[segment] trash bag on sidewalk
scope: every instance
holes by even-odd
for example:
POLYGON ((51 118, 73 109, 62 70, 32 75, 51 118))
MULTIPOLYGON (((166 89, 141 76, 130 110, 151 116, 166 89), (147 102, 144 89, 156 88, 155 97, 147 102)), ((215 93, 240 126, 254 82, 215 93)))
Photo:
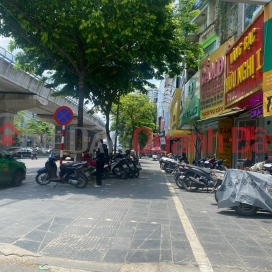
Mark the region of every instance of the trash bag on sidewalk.
POLYGON ((231 169, 232 170, 227 170, 221 186, 218 189, 216 195, 218 199, 218 208, 225 208, 237 206, 241 203, 243 203, 264 209, 272 212, 272 176, 267 174, 263 174, 241 170, 231 169))

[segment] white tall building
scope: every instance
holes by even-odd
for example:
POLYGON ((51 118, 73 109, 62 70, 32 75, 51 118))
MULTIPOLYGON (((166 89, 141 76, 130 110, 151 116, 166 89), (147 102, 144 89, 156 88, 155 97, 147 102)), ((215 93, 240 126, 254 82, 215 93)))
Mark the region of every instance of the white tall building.
POLYGON ((147 90, 148 93, 147 94, 149 98, 150 103, 157 104, 158 100, 158 89, 151 89, 147 90))
POLYGON ((170 77, 166 75, 162 81, 161 79, 160 85, 158 90, 157 115, 157 124, 160 125, 160 132, 165 132, 165 134, 168 134, 169 126, 169 105, 170 105, 175 88, 175 79, 168 78, 170 77))

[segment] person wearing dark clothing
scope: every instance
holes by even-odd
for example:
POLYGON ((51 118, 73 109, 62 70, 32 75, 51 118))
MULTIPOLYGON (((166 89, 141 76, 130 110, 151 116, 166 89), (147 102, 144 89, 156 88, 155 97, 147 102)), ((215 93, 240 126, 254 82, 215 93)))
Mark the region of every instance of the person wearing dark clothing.
POLYGON ((108 160, 108 150, 106 145, 104 144, 102 139, 100 139, 99 146, 96 155, 96 183, 95 187, 101 187, 102 185, 102 175, 105 162, 108 160))

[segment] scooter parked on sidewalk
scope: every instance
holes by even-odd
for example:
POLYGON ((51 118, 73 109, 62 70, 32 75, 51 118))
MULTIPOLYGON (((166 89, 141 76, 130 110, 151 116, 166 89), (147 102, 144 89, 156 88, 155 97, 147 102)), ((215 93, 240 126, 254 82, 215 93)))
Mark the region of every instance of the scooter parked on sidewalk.
POLYGON ((106 171, 107 177, 112 177, 116 176, 122 179, 126 179, 128 176, 129 170, 126 164, 126 159, 124 158, 120 158, 114 157, 110 159, 109 164, 105 169, 104 167, 104 171, 106 171))
POLYGON ((134 166, 137 170, 134 171, 134 175, 136 178, 139 177, 140 172, 142 169, 141 165, 138 158, 137 157, 132 155, 132 162, 134 165, 134 166))
POLYGON ((230 208, 234 210, 239 214, 245 216, 250 216, 255 214, 259 210, 263 211, 272 212, 272 179, 271 175, 235 169, 232 169, 227 171, 221 184, 218 188, 216 194, 216 199, 218 203, 218 208, 230 208))
MULTIPOLYGON (((182 185, 187 191, 192 192, 196 191, 200 188, 210 188, 214 188, 215 186, 219 186, 217 177, 223 178, 225 171, 221 171, 216 169, 209 169, 203 168, 191 167, 189 168, 184 168, 180 170, 184 173, 181 177, 179 177, 182 181, 182 185)), ((216 162, 218 163, 216 164, 221 165, 222 164, 224 160, 220 160, 216 162)))
POLYGON ((37 171, 36 182, 40 185, 46 185, 52 182, 56 182, 56 186, 60 183, 67 183, 75 186, 78 188, 85 188, 88 182, 87 176, 89 176, 87 162, 79 163, 78 162, 63 164, 60 167, 60 177, 57 176, 57 164, 56 166, 57 159, 53 153, 49 154, 49 158, 45 164, 45 166, 37 171))

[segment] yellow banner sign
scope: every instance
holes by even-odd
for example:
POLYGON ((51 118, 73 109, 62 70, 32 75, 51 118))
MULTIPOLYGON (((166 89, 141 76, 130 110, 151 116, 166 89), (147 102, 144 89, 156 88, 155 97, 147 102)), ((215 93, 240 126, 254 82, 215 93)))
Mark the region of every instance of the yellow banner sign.
POLYGON ((265 91, 263 94, 263 117, 272 116, 272 90, 268 90, 270 91, 265 91))
MULTIPOLYGON (((218 134, 223 136, 223 153, 219 153, 220 147, 218 149, 218 159, 226 159, 227 161, 223 163, 227 168, 231 168, 232 160, 232 141, 229 139, 232 139, 232 134, 233 120, 234 119, 230 118, 219 119, 219 123, 218 130, 219 128, 218 134)), ((220 140, 219 143, 220 144, 220 140)))

